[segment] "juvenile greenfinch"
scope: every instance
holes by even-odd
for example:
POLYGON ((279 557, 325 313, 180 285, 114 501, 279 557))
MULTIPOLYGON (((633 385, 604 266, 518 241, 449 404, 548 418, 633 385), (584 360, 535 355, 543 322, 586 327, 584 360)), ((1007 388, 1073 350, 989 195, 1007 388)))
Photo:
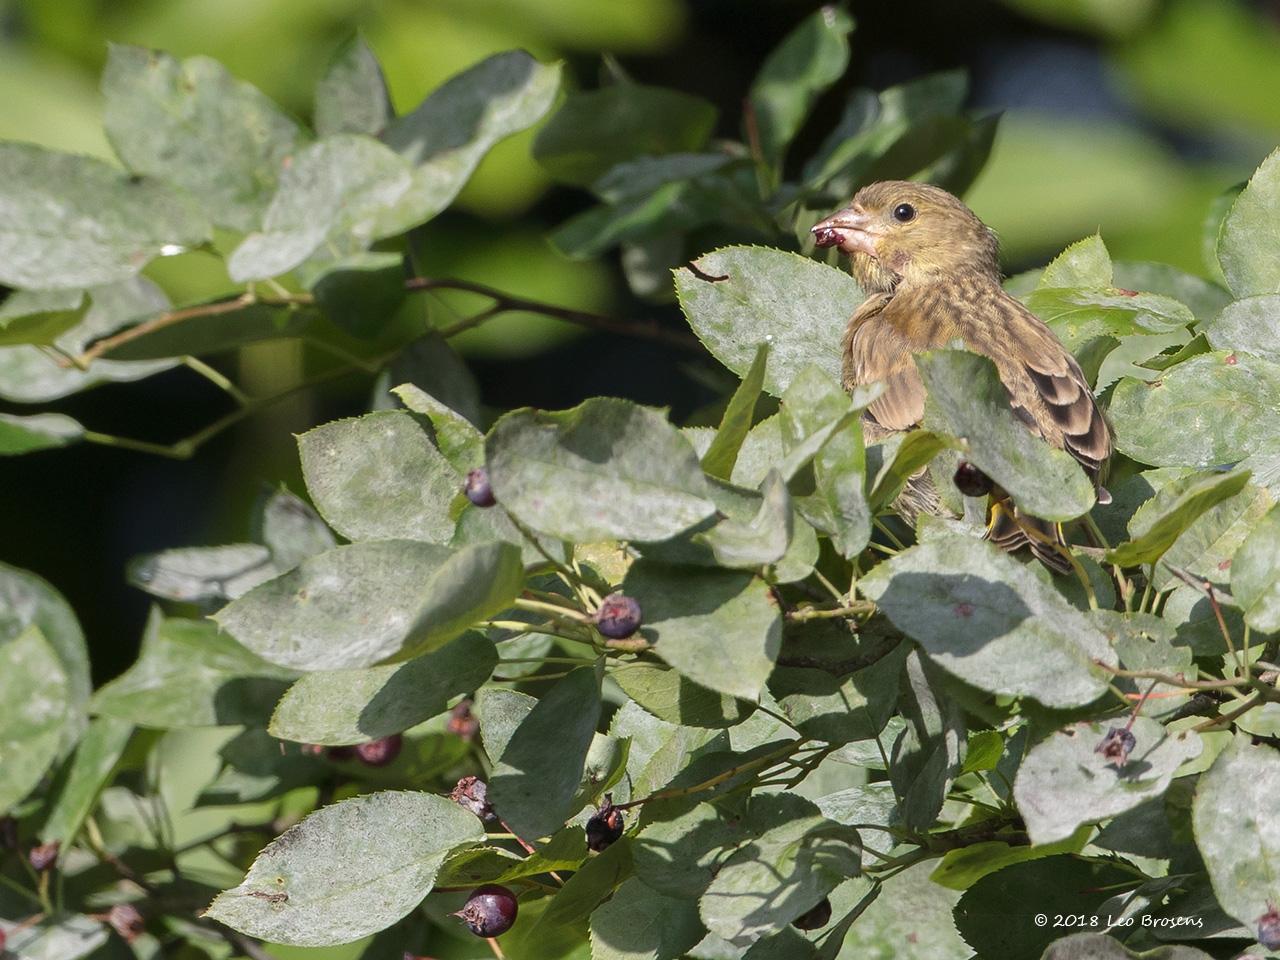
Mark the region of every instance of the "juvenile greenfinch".
MULTIPOLYGON (((846 389, 878 381, 886 388, 864 414, 864 433, 869 443, 921 425, 927 392, 915 366, 914 355, 961 341, 966 349, 993 360, 1015 415, 1044 442, 1070 453, 1083 467, 1107 502, 1101 478, 1112 449, 1111 433, 1078 364, 1049 327, 1001 287, 996 236, 965 204, 944 189, 921 183, 887 180, 863 187, 848 206, 812 227, 818 246, 837 246, 851 258, 852 272, 867 295, 847 325, 842 344, 843 381, 846 389)), ((1062 573, 1071 569, 1061 526, 1023 513, 997 487, 992 496, 986 536, 1008 552, 1026 546, 1048 567, 1062 573)), ((909 518, 918 511, 938 512, 941 504, 926 472, 914 477, 896 506, 909 518)))

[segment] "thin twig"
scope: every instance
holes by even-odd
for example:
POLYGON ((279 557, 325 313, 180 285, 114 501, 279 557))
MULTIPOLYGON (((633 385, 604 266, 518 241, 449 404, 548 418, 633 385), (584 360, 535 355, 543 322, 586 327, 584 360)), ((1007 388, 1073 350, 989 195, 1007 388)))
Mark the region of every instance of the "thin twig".
MULTIPOLYGON (((495 304, 485 312, 484 320, 495 313, 518 311, 536 313, 588 328, 621 335, 658 341, 689 350, 700 351, 702 347, 695 337, 683 332, 666 328, 655 321, 618 320, 601 314, 564 307, 513 295, 479 283, 455 279, 418 277, 406 280, 405 289, 409 291, 450 290, 474 294, 491 299, 495 304)), ((473 318, 467 318, 449 327, 442 328, 439 333, 446 338, 474 325, 473 318)))

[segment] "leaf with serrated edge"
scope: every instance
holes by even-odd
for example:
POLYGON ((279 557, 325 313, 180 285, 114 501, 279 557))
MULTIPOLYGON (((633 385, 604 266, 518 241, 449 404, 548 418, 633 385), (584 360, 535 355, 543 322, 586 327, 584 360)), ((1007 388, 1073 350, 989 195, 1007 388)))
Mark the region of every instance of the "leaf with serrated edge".
POLYGON ((456 850, 482 841, 484 834, 479 819, 445 797, 405 791, 388 791, 360 796, 318 810, 263 848, 240 885, 219 894, 204 915, 252 937, 293 946, 325 946, 352 942, 391 925, 412 911, 431 889, 442 863, 456 850))
POLYGON ((939 531, 923 542, 876 566, 859 584, 860 590, 878 603, 894 624, 922 646, 932 661, 963 680, 992 693, 1030 697, 1049 707, 1083 706, 1105 693, 1109 674, 1094 661, 1114 666, 1117 658, 1102 633, 1051 586, 1041 582, 1029 569, 985 541, 959 533, 939 531))

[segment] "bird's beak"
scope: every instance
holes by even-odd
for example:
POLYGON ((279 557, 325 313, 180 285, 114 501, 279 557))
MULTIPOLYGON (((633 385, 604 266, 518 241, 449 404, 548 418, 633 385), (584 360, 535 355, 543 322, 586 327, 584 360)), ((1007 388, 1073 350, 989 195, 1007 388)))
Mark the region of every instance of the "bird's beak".
POLYGON ((819 247, 837 246, 847 254, 862 252, 872 257, 877 257, 876 242, 883 233, 870 215, 856 205, 836 212, 810 229, 819 247))

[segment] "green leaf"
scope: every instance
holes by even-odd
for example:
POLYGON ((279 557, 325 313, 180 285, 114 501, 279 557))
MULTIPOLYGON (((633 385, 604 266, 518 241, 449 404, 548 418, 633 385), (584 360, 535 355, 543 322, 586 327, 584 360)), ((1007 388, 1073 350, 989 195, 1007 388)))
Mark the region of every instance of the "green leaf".
POLYGON ((1009 406, 1008 392, 1000 380, 993 363, 983 356, 945 349, 916 357, 916 364, 928 390, 929 401, 939 413, 947 429, 962 445, 963 455, 1007 491, 1020 510, 1048 520, 1069 520, 1088 512, 1096 500, 1093 485, 1076 460, 1066 451, 1055 449, 1028 430, 1009 406))
POLYGON ((406 298, 404 260, 401 254, 394 252, 365 252, 353 254, 323 265, 317 278, 306 277, 318 306, 335 325, 355 337, 368 340, 375 338, 395 322, 398 309, 406 298))
POLYGON ((555 833, 578 808, 574 803, 600 712, 600 677, 594 669, 580 668, 554 684, 520 723, 496 762, 489 783, 488 798, 504 821, 521 837, 537 838, 555 833))
POLYGON ((307 503, 284 488, 273 491, 262 500, 255 511, 253 533, 254 539, 268 547, 276 570, 282 572, 292 569, 304 560, 335 546, 333 534, 316 513, 307 503))
POLYGON ((1138 461, 1157 466, 1188 466, 1206 467, 1235 462, 1251 454, 1274 451, 1280 443, 1280 430, 1271 414, 1280 404, 1280 364, 1247 355, 1217 351, 1196 356, 1171 368, 1150 384, 1126 378, 1117 385, 1109 410, 1118 450, 1138 461), (1205 417, 1206 410, 1231 410, 1231 417, 1205 417))
POLYGON ((59 153, 28 144, 0 143, 0 205, 5 211, 5 229, 0 235, 0 284, 38 289, 76 289, 133 278, 150 260, 201 245, 210 238, 210 224, 190 197, 152 179, 130 177, 96 158, 59 153))
POLYGON ((711 445, 701 459, 701 467, 709 475, 726 481, 730 479, 743 443, 751 428, 755 406, 762 390, 768 355, 768 345, 762 342, 750 367, 730 400, 711 445))
POLYGON ((912 476, 932 461, 947 445, 946 440, 928 430, 917 429, 908 432, 892 435, 882 442, 866 447, 866 471, 868 482, 868 505, 872 515, 877 515, 891 506, 912 476))
POLYGON ((75 443, 82 439, 84 432, 83 426, 75 420, 62 414, 48 413, 23 416, 0 413, 0 456, 24 454, 40 450, 57 448, 75 443))
POLYGON ((359 134, 337 134, 301 149, 281 175, 279 186, 264 215, 260 229, 247 235, 226 261, 231 280, 238 282, 267 279, 290 272, 321 251, 323 260, 330 261, 363 251, 375 241, 414 225, 416 210, 408 201, 413 179, 410 164, 384 143, 359 134))
MULTIPOLYGON (((980 957, 999 957, 1003 960, 1035 960, 1059 933, 1053 926, 1034 923, 1035 916, 1046 915, 1050 922, 1058 915, 1079 917, 1086 926, 1118 884, 1130 885, 1134 875, 1111 864, 1062 855, 1015 864, 986 876, 967 890, 954 908, 955 927, 980 957)), ((1105 927, 1105 912, 1098 918, 1097 927, 1105 927)))
POLYGON ((835 6, 824 6, 821 10, 809 15, 770 52, 752 84, 748 98, 762 153, 769 162, 778 164, 787 147, 799 131, 818 97, 844 74, 849 60, 848 36, 854 27, 854 21, 845 10, 835 6))
POLYGON ((1036 287, 1043 289, 1080 287, 1091 288, 1111 288, 1113 281, 1113 269, 1111 257, 1100 235, 1095 234, 1069 246, 1044 269, 1036 287))
POLYGON ((1033 844, 1053 843, 1070 837, 1081 824, 1098 822, 1130 810, 1149 799, 1162 796, 1181 764, 1199 755, 1202 747, 1198 736, 1190 733, 1168 734, 1159 722, 1139 716, 1130 728, 1136 744, 1126 763, 1119 768, 1096 749, 1111 728, 1123 728, 1123 722, 1086 721, 1071 725, 1031 748, 1021 763, 1014 786, 1014 797, 1033 844))
POLYGON ((104 126, 114 149, 129 170, 175 183, 195 197, 215 224, 243 232, 257 227, 282 170, 305 138, 297 124, 257 88, 230 75, 220 63, 207 57, 195 57, 180 62, 166 53, 112 43, 101 84, 105 101, 104 126))
POLYGON ((391 392, 411 411, 430 419, 434 432, 434 439, 440 451, 461 476, 469 470, 484 464, 484 436, 464 415, 424 390, 412 384, 407 383, 393 388, 391 392))
POLYGON ((1163 487, 1135 513, 1129 524, 1131 541, 1108 551, 1107 561, 1123 566, 1133 566, 1155 563, 1196 519, 1213 507, 1243 490, 1251 475, 1248 469, 1238 469, 1227 473, 1219 472, 1196 473, 1170 482, 1163 487))
POLYGON ((933 865, 929 861, 911 866, 885 881, 881 894, 852 926, 846 935, 841 956, 852 958, 865 957, 898 960, 950 960, 970 956, 971 952, 958 935, 952 916, 952 910, 960 894, 930 882, 929 875, 933 865))
POLYGON ((1280 253, 1267 238, 1274 235, 1280 227, 1280 151, 1275 151, 1261 164, 1234 202, 1221 227, 1218 240, 1218 259, 1229 288, 1239 298, 1280 292, 1280 253))
POLYGON ((574 925, 588 918, 596 907, 630 877, 632 869, 629 840, 625 837, 615 842, 597 856, 587 858, 553 897, 546 910, 536 921, 544 934, 558 927, 574 925))
POLYGON ((446 710, 451 699, 475 690, 489 678, 499 658, 491 641, 476 633, 467 633, 436 651, 396 665, 307 674, 295 683, 282 697, 271 718, 269 731, 279 739, 330 745, 353 744, 402 732, 446 710))
POLYGON ((137 661, 125 672, 96 691, 89 707, 95 713, 158 729, 263 724, 270 715, 274 705, 296 674, 267 662, 218 631, 212 621, 165 618, 158 609, 151 610, 137 661))
POLYGON ((702 940, 706 931, 699 919, 696 905, 688 900, 665 897, 636 879, 629 879, 617 890, 612 898, 594 911, 590 918, 591 960, 673 960, 682 956, 702 940))
POLYGON ((1280 294, 1245 297, 1227 304, 1218 314, 1200 327, 1210 345, 1216 350, 1245 352, 1273 362, 1280 361, 1280 294))
POLYGON ((1270 509, 1257 523, 1231 561, 1230 573, 1231 591, 1237 603, 1242 607, 1246 621, 1251 627, 1265 633, 1280 632, 1280 505, 1270 509))
POLYGON ((964 891, 985 876, 1012 865, 1064 853, 1079 853, 1088 842, 1093 832, 1092 826, 1084 826, 1060 842, 1032 846, 1014 845, 1000 841, 986 841, 947 851, 930 877, 933 882, 954 890, 964 891))
POLYGON ((390 659, 406 659, 442 646, 475 622, 505 609, 524 583, 518 550, 510 544, 486 543, 456 550, 415 541, 385 540, 341 546, 308 559, 292 571, 259 586, 226 606, 214 618, 243 645, 272 663, 307 671, 334 670, 368 666, 390 659))
POLYGON ((1131 951, 1118 941, 1106 935, 1094 933, 1079 933, 1054 941, 1043 953, 1040 960, 1211 960, 1211 955, 1195 948, 1183 945, 1169 945, 1142 952, 1131 951))
POLYGON ((316 87, 313 113, 316 132, 322 137, 343 133, 358 133, 376 136, 384 130, 394 115, 384 75, 375 55, 363 36, 356 33, 338 48, 316 87))
POLYGON ((732 246, 706 254, 694 262, 697 272, 687 267, 675 272, 676 289, 683 311, 695 333, 715 357, 740 376, 746 374, 761 343, 770 345, 770 357, 763 388, 771 394, 779 397, 801 369, 814 363, 838 383, 841 377, 838 346, 849 319, 865 296, 850 275, 796 254, 760 247, 732 246))
POLYGON ((583 542, 615 539, 660 540, 672 536, 710 516, 715 510, 705 477, 689 442, 656 411, 621 400, 596 397, 569 411, 551 413, 525 409, 507 414, 496 423, 485 443, 489 474, 498 501, 531 528, 562 539, 583 542))
POLYGON ((809 365, 798 373, 783 393, 780 418, 783 448, 788 452, 781 469, 788 470, 807 454, 811 443, 820 442, 813 455, 814 494, 798 501, 799 508, 809 522, 831 538, 832 544, 842 556, 853 557, 865 548, 871 534, 871 514, 865 497, 864 482, 866 455, 859 414, 873 396, 864 389, 856 390, 852 401, 840 386, 816 365, 809 365))
POLYGON ((542 65, 526 52, 517 50, 496 54, 455 76, 429 95, 415 110, 395 120, 383 135, 383 140, 413 166, 412 182, 406 199, 412 211, 408 225, 423 222, 447 208, 493 145, 539 121, 550 110, 560 86, 561 65, 542 65))
POLYGON ((447 855, 484 839, 479 819, 446 798, 423 793, 387 791, 361 796, 320 809, 267 845, 255 860, 241 884, 218 895, 204 915, 248 935, 272 942, 296 946, 323 946, 351 942, 381 930, 410 913, 431 889, 447 855))
MULTIPOLYGON (((105 382, 128 381, 139 379, 173 366, 176 359, 141 364, 99 359, 82 371, 35 345, 23 344, 9 347, 0 346, 0 397, 20 403, 42 402, 60 398, 105 382)), ((80 322, 53 340, 57 350, 69 355, 78 355, 92 342, 110 334, 141 317, 166 309, 169 303, 162 291, 147 279, 136 277, 119 283, 90 289, 88 300, 90 306, 80 322)), ((79 296, 81 291, 38 292, 16 290, 3 305, 24 312, 31 306, 60 302, 53 297, 70 295, 79 296)))
POLYGON ((79 960, 96 952, 108 941, 108 927, 82 915, 62 914, 54 920, 46 920, 31 926, 0 920, 0 931, 5 932, 7 951, 15 960, 79 960))
POLYGON ((360 417, 330 422, 298 436, 301 463, 308 491, 321 514, 338 533, 354 541, 400 538, 447 544, 455 529, 449 508, 461 489, 461 478, 409 414, 399 411, 380 411, 360 417))
POLYGON ((1083 706, 1104 693, 1110 676, 1095 661, 1114 666, 1117 661, 1103 634, 1051 586, 1041 582, 1028 568, 990 544, 965 534, 942 532, 877 566, 858 584, 865 594, 877 602, 892 622, 920 644, 933 662, 966 682, 993 693, 1029 697, 1048 707, 1083 706))
POLYGON ((882 729, 898 703, 900 673, 910 645, 901 644, 898 648, 871 665, 841 677, 822 669, 803 667, 780 667, 774 670, 769 682, 770 691, 778 701, 782 711, 804 736, 835 744, 874 737, 882 729))
POLYGON ((1252 930, 1259 918, 1280 901, 1280 819, 1270 799, 1280 787, 1280 756, 1267 746, 1253 746, 1248 736, 1238 734, 1199 781, 1191 813, 1197 847, 1203 858, 1218 901, 1226 912, 1252 930))
POLYGON ((92 721, 80 742, 63 778, 48 816, 40 830, 40 838, 43 843, 57 842, 65 847, 70 845, 97 803, 101 791, 110 782, 134 729, 132 723, 110 717, 98 717, 92 721))
POLYGON ((12 292, 0 305, 0 346, 27 344, 49 345, 82 321, 91 303, 90 298, 82 290, 22 290, 12 292))
POLYGON ((251 342, 301 337, 316 321, 318 314, 313 308, 292 306, 286 307, 268 304, 249 304, 233 310, 190 317, 179 323, 163 324, 107 349, 103 355, 114 361, 145 361, 192 355, 204 355, 227 351, 251 342))
POLYGON ((125 577, 130 584, 156 597, 187 603, 223 602, 237 597, 279 573, 267 548, 258 544, 231 544, 226 546, 174 549, 140 556, 130 560, 125 577))
POLYGON ((733 726, 747 718, 756 709, 754 704, 715 692, 695 683, 674 670, 659 664, 640 660, 617 667, 609 676, 640 706, 657 718, 676 725, 709 728, 721 728, 733 726))
MULTIPOLYGON (((891 748, 886 766, 894 792, 898 798, 902 826, 914 831, 929 830, 937 821, 951 786, 962 770, 967 746, 963 711, 955 698, 947 695, 937 668, 923 659, 918 651, 912 649, 906 658, 903 680, 902 712, 904 723, 891 748)), ((880 743, 884 738, 877 738, 877 752, 882 750, 880 743)))
POLYGON ((740 947, 779 930, 818 903, 843 880, 860 872, 860 845, 856 831, 825 819, 813 802, 795 795, 784 794, 776 796, 754 796, 747 812, 749 842, 727 857, 699 902, 700 917, 710 931, 740 947))
POLYGON ((66 725, 72 713, 67 674, 38 626, 33 623, 15 637, 0 642, 0 762, 6 774, 0 782, 0 814, 8 811, 37 784, 58 753, 66 725))
MULTIPOLYGON (((333 769, 326 760, 291 749, 284 749, 282 744, 261 727, 249 727, 220 747, 217 752, 221 767, 216 777, 202 787, 198 799, 200 805, 230 805, 280 797, 295 789, 321 784, 333 775, 333 769)), ((417 744, 410 740, 406 746, 411 752, 417 744)))
POLYGON ((1233 300, 1230 293, 1216 283, 1166 264, 1141 261, 1125 261, 1115 263, 1113 281, 1118 288, 1149 292, 1169 297, 1189 307, 1198 322, 1203 323, 1211 320, 1233 300))
POLYGON ((755 702, 774 665, 781 640, 781 614, 766 584, 750 573, 692 567, 678 567, 642 560, 631 566, 622 589, 640 602, 644 615, 643 636, 654 644, 654 652, 683 675, 699 685, 728 696, 755 702), (725 663, 733 663, 733 670, 725 670, 725 663))
POLYGON ((588 185, 616 165, 639 157, 699 151, 707 141, 716 123, 716 109, 705 100, 678 91, 627 82, 592 91, 568 93, 562 105, 541 130, 533 144, 533 156, 554 179, 580 185, 588 185))
POLYGON ((80 705, 87 703, 92 692, 89 658, 83 634, 74 612, 65 599, 49 583, 32 573, 0 562, 0 645, 17 638, 33 625, 38 627, 45 641, 52 647, 66 679, 69 702, 76 706, 73 716, 68 718, 61 747, 66 751, 79 739, 87 720, 80 705))
POLYGON ((491 763, 497 763, 515 731, 529 714, 538 701, 533 697, 515 690, 500 687, 486 686, 477 691, 473 710, 478 721, 484 750, 491 763))
POLYGON ((1164 591, 1179 584, 1179 579, 1169 567, 1175 567, 1192 575, 1217 582, 1225 580, 1235 554, 1249 534, 1276 501, 1267 490, 1250 482, 1241 492, 1224 500, 1204 513, 1187 528, 1163 556, 1152 580, 1156 590, 1164 591))

